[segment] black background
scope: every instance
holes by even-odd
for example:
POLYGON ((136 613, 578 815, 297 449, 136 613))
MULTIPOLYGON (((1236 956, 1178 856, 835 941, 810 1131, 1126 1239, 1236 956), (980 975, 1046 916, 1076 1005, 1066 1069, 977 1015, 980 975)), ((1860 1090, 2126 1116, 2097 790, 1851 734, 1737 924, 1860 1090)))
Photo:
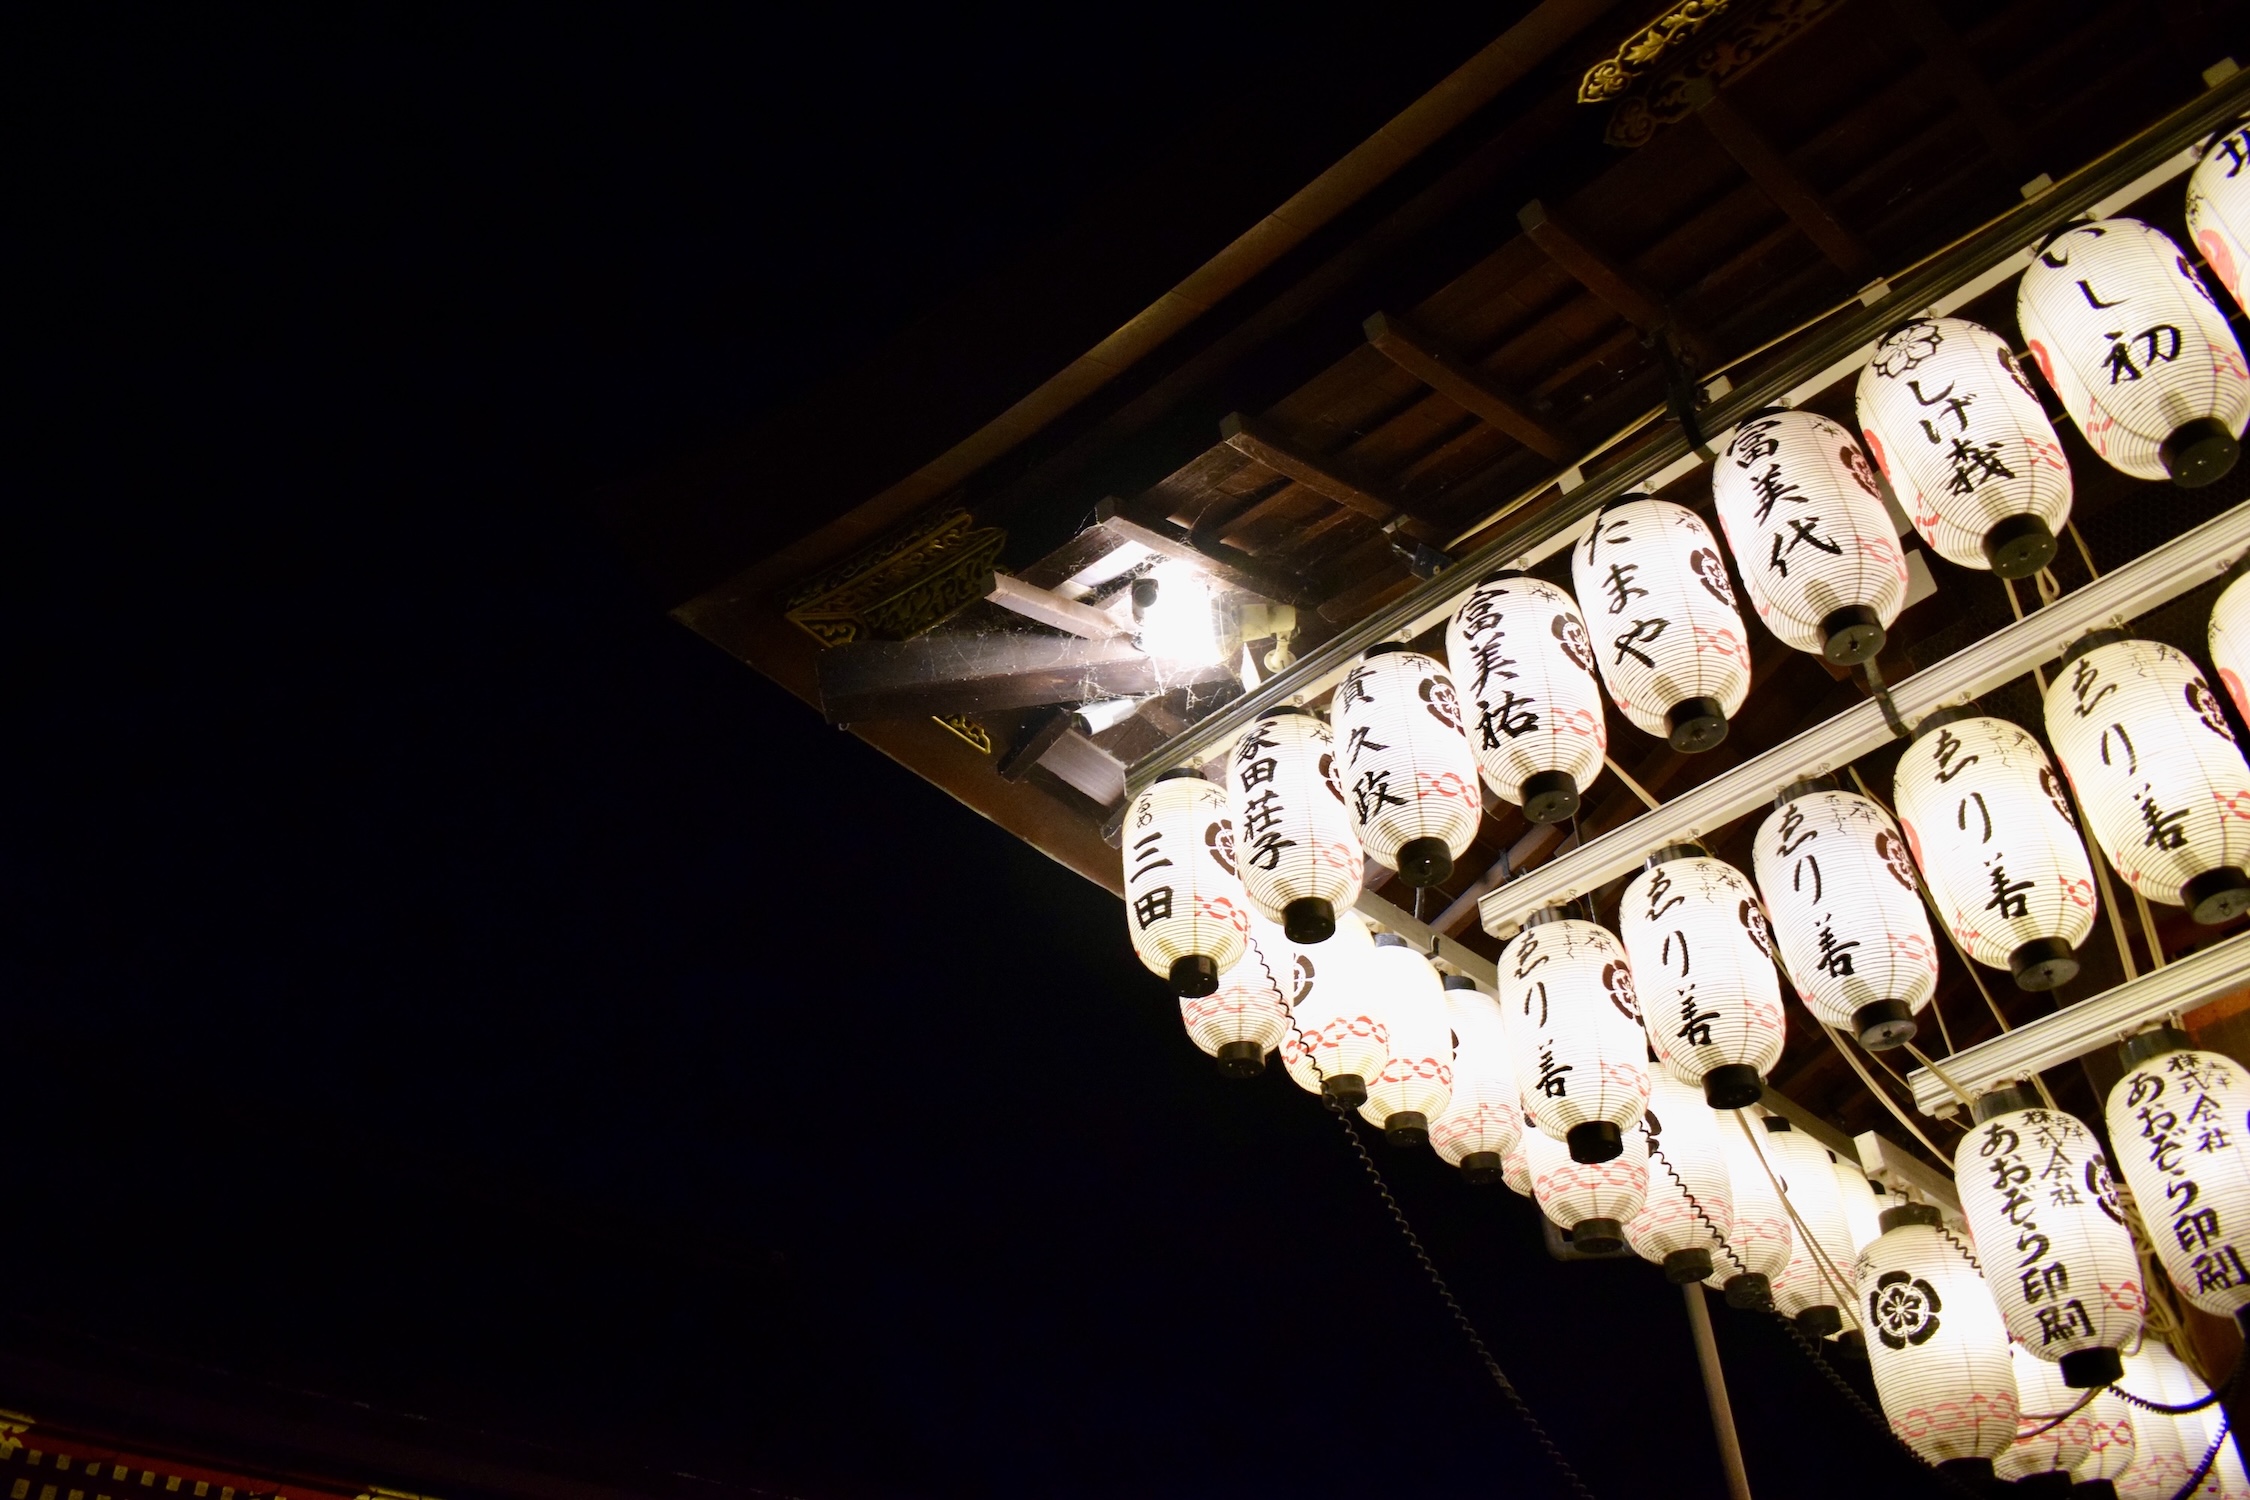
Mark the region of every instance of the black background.
MULTIPOLYGON (((172 1378, 427 1415, 430 1434, 495 1433, 547 1466, 590 1464, 812 1496, 1341 1493, 1436 1485, 1541 1495, 1552 1483, 1416 1270, 1332 1120, 1274 1073, 1250 1086, 1217 1079, 1129 949, 1115 901, 981 821, 665 618, 587 502, 840 370, 957 287, 1028 254, 1112 179, 1192 131, 1220 92, 1329 97, 1355 140, 1498 29, 1473 13, 1325 30, 1310 18, 1140 9, 1108 16, 837 13, 824 19, 364 13, 285 25, 78 11, 67 33, 19 19, 13 135, 34 262, 11 291, 21 368, 8 570, 11 784, 0 843, 6 1043, 0 1050, 0 1337, 96 1359, 138 1350, 172 1378)), ((1467 1189, 1431 1154, 1377 1153, 1492 1345, 1601 1495, 1723 1493, 1678 1295, 1645 1266, 1552 1263, 1526 1201, 1467 1189)), ((1738 1415, 1760 1494, 1897 1494, 1921 1483, 1763 1322, 1719 1311, 1738 1415)))

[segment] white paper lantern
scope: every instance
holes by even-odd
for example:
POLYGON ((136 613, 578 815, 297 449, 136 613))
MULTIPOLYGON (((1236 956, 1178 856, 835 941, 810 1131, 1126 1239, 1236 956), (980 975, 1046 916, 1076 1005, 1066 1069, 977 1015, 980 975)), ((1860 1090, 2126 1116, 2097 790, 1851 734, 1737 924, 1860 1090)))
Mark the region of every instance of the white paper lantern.
POLYGON ((1955 1179, 1964 1214, 1985 1261, 1990 1292, 2016 1340, 2040 1359, 2059 1362, 2062 1379, 2073 1389, 2091 1389, 2114 1381, 2121 1371, 2117 1352, 2137 1337, 2146 1303, 2138 1261, 2100 1142, 2076 1117, 2044 1108, 2036 1093, 2019 1088, 1989 1092, 1975 1101, 1976 1124, 1956 1147, 1955 1179))
POLYGON ((1439 883, 1451 874, 1454 860, 1467 850, 1478 829, 1482 806, 1476 761, 1465 732, 1453 680, 1435 658, 1394 644, 1376 647, 1337 687, 1332 706, 1340 774, 1359 841, 1366 854, 1416 888, 1439 883))
POLYGON ((1712 1107, 1733 1110, 1758 1101, 1765 1075, 1780 1058, 1786 1029, 1766 918, 1748 878, 1693 844, 1659 849, 1625 889, 1620 901, 1620 927, 1633 978, 1641 993, 1643 1021, 1650 1044, 1686 1080, 1701 1084, 1712 1107))
POLYGON ((1619 1155, 1597 1164, 1572 1161, 1566 1147, 1536 1127, 1536 1120, 1527 1120, 1521 1143, 1531 1176, 1533 1197, 1547 1218, 1571 1235, 1574 1246, 1589 1253, 1610 1253, 1624 1247, 1624 1226, 1640 1212, 1646 1199, 1649 1166, 1645 1138, 1639 1130, 1630 1132, 1619 1155))
POLYGON ((2017 312, 2029 351, 2092 448, 2114 467, 2136 477, 2195 487, 2215 481, 2233 467, 2244 426, 2250 423, 2250 372, 2225 317, 2178 247, 2161 232, 2135 220, 2119 218, 2077 225, 2051 239, 2019 282, 2017 312))
POLYGON ((1686 1285, 1714 1275, 1734 1226, 1732 1189, 1720 1143, 1720 1124, 1697 1089, 1658 1071, 1652 1073, 1650 1098, 1640 1126, 1649 1160, 1647 1193, 1641 1211, 1625 1225, 1626 1240, 1637 1256, 1661 1266, 1668 1281, 1686 1285))
POLYGON ((1675 750, 1704 751, 1723 741, 1729 717, 1739 711, 1750 685, 1751 661, 1748 638, 1715 537, 1700 518, 1682 506, 1641 495, 1601 512, 1573 553, 1574 591, 1585 609, 1601 680, 1615 703, 1640 730, 1667 738, 1675 750))
MULTIPOLYGON (((2134 1406, 2131 1419, 2134 1437, 2134 1454, 2130 1467, 2114 1481, 2120 1500, 2172 1500, 2202 1457, 2194 1429, 2184 1429, 2178 1420, 2166 1414, 2134 1406)), ((2125 1375, 2119 1387, 2144 1400, 2162 1404, 2173 1404, 2170 1365, 2154 1355, 2166 1347, 2153 1339, 2124 1357, 2125 1375)))
MULTIPOLYGON (((2227 1441, 2218 1441, 2218 1402, 2191 1411, 2169 1414, 2136 1410, 2136 1422, 2144 1425, 2167 1424, 2176 1436, 2188 1474, 2202 1466, 2206 1452, 2214 1459, 2194 1494, 2212 1500, 2241 1500, 2249 1491, 2231 1433, 2227 1441)), ((2140 1350, 2139 1367, 2127 1376, 2126 1389, 2169 1406, 2189 1406, 2209 1399, 2211 1387, 2167 1344, 2151 1339, 2140 1350)))
POLYGON ((1894 1433, 1931 1464, 1972 1473, 1985 1472, 2016 1436, 2019 1412, 2005 1325, 1983 1281, 1960 1245, 1941 1226, 1936 1209, 1907 1204, 1884 1212, 1884 1231, 1857 1261, 1856 1284, 1876 1388, 1894 1433))
POLYGON ((1302 710, 1284 709, 1271 712, 1246 729, 1229 756, 1229 802, 1235 835, 1237 867, 1250 902, 1261 915, 1280 924, 1292 941, 1305 946, 1325 941, 1360 893, 1365 861, 1347 804, 1329 727, 1302 710))
POLYGON ((1981 715, 1973 706, 1938 711, 1922 721, 1896 769, 1893 800, 1910 849, 1942 918, 1965 952, 1978 963, 2010 970, 2019 988, 2049 990, 2072 979, 2079 969, 2073 951, 2090 932, 2096 912, 2093 875, 2061 782, 2036 740, 2014 723, 1981 715))
POLYGON ((1222 973, 1236 965, 1244 953, 1251 911, 1236 870, 1232 828, 1225 791, 1190 770, 1167 773, 1135 798, 1120 832, 1128 925, 1135 952, 1150 971, 1166 978, 1180 997, 1210 996, 1218 989, 1222 973))
POLYGON ((1878 653, 1907 596, 1906 564, 1871 468, 1856 439, 1845 427, 1814 413, 1776 408, 1759 414, 1741 425, 1712 470, 1715 508, 1756 614, 1784 644, 1840 664, 1863 662, 1878 653))
POLYGON ((2250 716, 2250 585, 2250 553, 2229 569, 2229 581, 2215 602, 2208 626, 2208 645, 2223 687, 2240 712, 2250 716))
POLYGON ((2185 219, 2191 237, 2209 267, 2240 307, 2250 310, 2250 236, 2250 124, 2240 123, 2217 137, 2189 179, 2185 219))
POLYGON ((1218 990, 1207 996, 1181 998, 1180 1007, 1184 1026, 1191 1040, 1216 1062, 1222 1075, 1239 1078, 1257 1077, 1263 1070, 1266 1056, 1280 1046, 1289 1032, 1289 999, 1296 991, 1297 950, 1274 925, 1255 918, 1242 955, 1222 976, 1218 990))
POLYGON ((1503 1181, 1510 1190, 1525 1198, 1533 1195, 1532 1173, 1524 1138, 1537 1133, 1526 1124, 1519 1132, 1514 1142, 1503 1154, 1503 1181))
POLYGON ((1764 1118, 1765 1135, 1757 1143, 1782 1186, 1791 1216, 1792 1248, 1781 1278, 1773 1286, 1776 1309, 1794 1319, 1808 1332, 1822 1337, 1842 1330, 1856 1300, 1852 1283, 1856 1254, 1835 1180, 1832 1160, 1825 1148, 1777 1115, 1764 1118))
POLYGON ((1880 1234, 1879 1217, 1882 1208, 1873 1183, 1865 1176, 1857 1160, 1840 1159, 1831 1154, 1830 1160, 1853 1258, 1880 1234))
POLYGON ((1516 1149, 1522 1129, 1515 1064, 1498 1004, 1465 976, 1449 975, 1444 978, 1444 997, 1453 1039, 1452 1086, 1446 1111, 1430 1120, 1429 1142, 1442 1158, 1460 1168, 1466 1181, 1481 1186, 1503 1181, 1508 1154, 1516 1149))
POLYGON ((2096 1394, 2081 1414, 2090 1420, 2090 1446, 2087 1454, 2072 1471, 2072 1478, 2082 1484, 2117 1480, 2128 1471, 2135 1458, 2136 1441, 2131 1407, 2111 1389, 2096 1394))
POLYGON ((2047 732, 2090 825, 2095 841, 2129 885, 2149 900, 2187 905, 2197 922, 2214 926, 2250 910, 2250 773, 2216 696, 2188 657, 2168 645, 2104 631, 2083 637, 2068 650, 2045 695, 2047 732))
POLYGON ((1385 1025, 1391 1056, 1381 1072, 1367 1080, 1368 1097, 1360 1111, 1363 1118, 1383 1129, 1393 1145, 1419 1145, 1427 1143, 1429 1123, 1443 1114, 1451 1101, 1453 1041, 1441 980, 1428 961, 1394 933, 1377 936, 1373 953, 1368 956, 1368 982, 1385 1025))
POLYGON ((1566 590, 1512 569, 1488 577, 1469 594, 1447 628, 1447 651, 1454 682, 1464 699, 1467 733, 1482 776, 1498 797, 1521 807, 1531 823, 1561 822, 1576 813, 1580 795, 1600 774, 1607 745, 1606 714, 1597 679, 1592 639, 1577 605, 1566 590))
POLYGON ((1535 915, 1499 959, 1499 1000, 1511 1031, 1521 1097, 1543 1131, 1566 1144, 1574 1161, 1601 1162, 1620 1154, 1625 1135, 1640 1118, 1649 1095, 1647 1048, 1625 950, 1615 937, 1596 924, 1548 912, 1535 915))
POLYGON ((2216 1315, 2237 1314, 2250 1302, 2250 1081, 2241 1065, 2222 1055, 2190 1048, 2183 1033, 2163 1027, 2129 1039, 2123 1050, 2127 1070, 2109 1094, 2104 1114, 2118 1166, 2142 1214, 2150 1238, 2172 1282, 2193 1305, 2216 1315))
POLYGON ((1758 1309, 1771 1304, 1774 1285, 1785 1277, 1796 1235, 1766 1162, 1738 1121, 1747 1118, 1728 1110, 1715 1115, 1721 1158, 1727 1170, 1734 1225, 1723 1247, 1714 1257, 1714 1271, 1705 1283, 1724 1292, 1729 1306, 1758 1309))
POLYGON ((1365 1102, 1367 1082, 1380 1076, 1390 1059, 1388 1028, 1369 973, 1374 945, 1370 933, 1355 912, 1340 915, 1332 938, 1316 946, 1298 946, 1292 969, 1294 984, 1291 1000, 1294 1027, 1281 1046, 1284 1065, 1293 1081, 1309 1092, 1331 1096, 1342 1106, 1354 1108, 1365 1102))
POLYGON ((2050 562, 2071 509, 2073 480, 2059 437, 2004 338, 1964 318, 1924 318, 1908 323, 1884 338, 1857 383, 1856 410, 1867 445, 1924 541, 1949 562, 2011 578, 2028 577, 2050 562))
POLYGON ((2019 1434, 1994 1462, 1999 1478, 2014 1481, 2033 1475, 2058 1474, 2067 1477, 2091 1456, 2095 1442, 2096 1417, 2091 1404, 2080 1406, 2087 1392, 2065 1386, 2058 1366, 2034 1355, 2019 1344, 2011 1345, 2011 1368, 2014 1375, 2019 1406, 2019 1434))
POLYGON ((1913 1017, 1926 1006, 1936 987, 1938 962, 1934 941, 1904 840, 1887 814, 1871 799, 1801 781, 1784 788, 1753 842, 1754 872, 1769 914, 1783 967, 1806 1006, 1821 1023, 1848 1031, 1872 1049, 1898 1046, 1917 1034, 1913 1017))

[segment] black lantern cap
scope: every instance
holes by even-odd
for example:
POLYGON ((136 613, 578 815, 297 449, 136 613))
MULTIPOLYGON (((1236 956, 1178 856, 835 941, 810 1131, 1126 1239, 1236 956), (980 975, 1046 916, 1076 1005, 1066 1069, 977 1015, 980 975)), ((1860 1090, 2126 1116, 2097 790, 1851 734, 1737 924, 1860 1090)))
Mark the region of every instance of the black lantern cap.
POLYGON ((1805 1309, 1795 1316, 1796 1327, 1809 1336, 1822 1339, 1841 1330, 1844 1323, 1840 1312, 1834 1305, 1816 1305, 1805 1309))
POLYGON ((2120 1500, 2113 1481, 2105 1478, 2082 1481, 2075 1484, 2069 1493, 2073 1500, 2120 1500))
POLYGON ((1944 1460, 1934 1465, 1937 1471, 1967 1486, 1972 1492, 1992 1489, 1999 1484, 1992 1459, 1972 1456, 1944 1460))
POLYGON ((1615 1159, 1623 1153, 1622 1133, 1617 1125, 1607 1120, 1583 1121, 1566 1132, 1566 1142, 1572 1161, 1582 1164, 1597 1164, 1615 1159))
POLYGON ((1729 728, 1723 704, 1713 696, 1697 696, 1673 705, 1666 713, 1667 736, 1670 747, 1682 753, 1698 753, 1712 749, 1725 740, 1729 728))
POLYGON ((1411 1147, 1426 1145, 1428 1141, 1428 1119, 1423 1113, 1416 1111, 1402 1111, 1389 1114, 1384 1125, 1385 1137, 1392 1146, 1411 1147))
POLYGON ((1313 716, 1311 710, 1300 705, 1285 704, 1272 707, 1260 713, 1258 717, 1261 721, 1276 718, 1292 716, 1313 716))
POLYGON ((1743 1108, 1758 1102, 1763 1093, 1763 1081, 1757 1069, 1747 1064, 1727 1064, 1709 1070, 1701 1081, 1707 1104, 1714 1109, 1731 1110, 1743 1108))
POLYGON ((1491 1151, 1480 1151, 1466 1154, 1458 1165, 1465 1182, 1473 1186, 1486 1187, 1502 1184, 1505 1176, 1504 1159, 1500 1153, 1491 1151))
POLYGON ((1238 1040, 1221 1044, 1214 1056, 1217 1069, 1223 1077, 1239 1079, 1255 1078, 1264 1071, 1265 1049, 1256 1041, 1238 1040))
POLYGON ((1659 847, 1649 854, 1644 861, 1644 869, 1653 869, 1663 863, 1685 858, 1709 857, 1707 849, 1698 843, 1682 842, 1659 847))
POLYGON ((2073 1494, 2073 1484, 2069 1472, 2051 1470, 2039 1473, 2021 1476, 2012 1484, 2011 1493, 2020 1496, 2044 1497, 2048 1500, 2060 1500, 2073 1494))
POLYGON ((1769 1278, 1762 1273, 1744 1272, 1727 1279, 1723 1289, 1724 1300, 1729 1307, 1741 1310, 1764 1310, 1772 1305, 1772 1293, 1769 1278))
POLYGON ((2067 645, 2061 657, 2060 665, 2066 667, 2083 655, 2098 648, 2132 639, 2127 631, 2113 627, 2105 627, 2086 632, 2067 645))
POLYGON ((1851 605, 1832 612, 1821 621, 1822 656, 1835 665, 1851 665, 1864 662, 1876 656, 1887 642, 1887 633, 1879 616, 1870 606, 1851 605))
POLYGON ((2057 553, 2057 541, 2052 530, 2042 518, 2031 514, 2018 514, 1998 520, 1981 540, 1980 547, 1994 574, 2000 578, 2013 580, 2030 576, 2049 564, 2057 553))
POLYGON ((1373 945, 1380 948, 1405 948, 1411 946, 1405 937, 1396 933, 1385 932, 1374 935, 1373 945))
POLYGON ((1669 1253, 1662 1263, 1662 1271, 1667 1282, 1677 1285, 1691 1285, 1707 1280, 1713 1273, 1714 1267, 1710 1251, 1706 1248, 1695 1245, 1669 1253))
POLYGON ((2135 1067, 2156 1057, 2173 1052, 2192 1049, 2192 1042, 2185 1032, 2171 1026, 2159 1026, 2130 1037, 2120 1047, 2120 1058, 2126 1068, 2135 1067))
POLYGON ((1550 770, 1537 773, 1525 779, 1520 788, 1523 812, 1527 821, 1537 824, 1559 823, 1575 815, 1580 805, 1580 790, 1571 774, 1558 770, 1550 770))
POLYGON ((2250 908, 2250 876, 2232 866, 2221 866, 2193 877, 2182 887, 2182 896, 2194 919, 2199 925, 2216 926, 2232 920, 2250 908))
POLYGON ((1872 1050, 1888 1050, 1901 1046, 1918 1034, 1918 1027, 1907 1004, 1899 999, 1881 999, 1858 1007, 1853 1014, 1853 1026, 1862 1045, 1872 1050))
POLYGON ((1881 1210, 1878 1218, 1879 1232, 1886 1233, 1901 1226, 1917 1225, 1935 1228, 1942 1225, 1942 1216, 1936 1207, 1922 1204, 1905 1203, 1881 1210))
POLYGON ((2058 938, 2038 938, 2022 944, 2010 953, 2007 964, 2019 989, 2035 992, 2053 990, 2075 978, 2080 967, 2069 945, 2058 938))
POLYGON ((1323 942, 1333 936, 1337 924, 1333 904, 1323 898, 1301 897, 1288 903, 1283 909, 1283 926, 1285 934, 1293 943, 1312 944, 1323 942))
POLYGON ((2044 1102, 2033 1089, 2023 1083, 2015 1083, 1979 1094, 1972 1102, 1972 1114, 1976 1123, 1981 1124, 2000 1114, 2039 1108, 2044 1102))
POLYGON ((1174 960, 1169 969, 1169 980, 1175 994, 1181 998, 1201 998, 1214 993, 1219 986, 1220 976, 1218 965, 1210 956, 1202 954, 1188 954, 1174 960))
POLYGON ((2160 445, 2159 458, 2175 484, 2183 488, 2201 488, 2223 477, 2232 470, 2239 456, 2240 442, 2228 426, 2213 417, 2202 417, 2190 421, 2175 429, 2160 445))
POLYGON ((1522 919, 1522 925, 1526 930, 1554 922, 1573 918, 1573 909, 1567 904, 1542 908, 1527 914, 1522 919))
POLYGON ((1776 793, 1773 808, 1777 810, 1802 797, 1817 792, 1828 792, 1838 790, 1835 778, 1824 775, 1814 775, 1784 784, 1776 793))
POLYGON ((1612 1218, 1589 1218, 1578 1222, 1569 1230, 1569 1239, 1574 1248, 1591 1255, 1613 1254, 1623 1248, 1625 1243, 1623 1226, 1619 1220, 1612 1218))
POLYGON ((1446 839, 1433 836, 1426 836, 1407 841, 1396 853, 1396 865, 1401 878, 1409 887, 1424 888, 1441 883, 1450 876, 1454 867, 1453 857, 1446 839))
POLYGON ((1377 643, 1366 648, 1362 653, 1362 659, 1366 660, 1388 655, 1412 651, 1416 649, 1407 642, 1394 640, 1377 643))
POLYGON ((1985 716, 1981 706, 1973 700, 1962 704, 1949 706, 1935 710, 1917 723, 1912 732, 1912 739, 1918 742, 1925 734, 1933 732, 1946 725, 1969 718, 1985 716))
POLYGON ((1337 1074, 1322 1081, 1321 1091, 1324 1097, 1347 1109, 1357 1109, 1367 1101, 1367 1094, 1364 1079, 1358 1075, 1348 1074, 1337 1074))
POLYGON ((1442 988, 1447 991, 1477 990, 1476 980, 1468 976, 1457 974, 1444 974, 1442 978, 1442 988))
POLYGON ((1489 584, 1527 576, 1527 570, 1515 567, 1505 567, 1492 571, 1480 580, 1480 584, 1489 584))
POLYGON ((1154 780, 1159 783, 1180 779, 1193 779, 1201 781, 1209 780, 1199 768, 1189 767, 1179 767, 1162 772, 1154 780))
POLYGON ((2123 1377, 2123 1366, 2119 1350, 2098 1347, 2078 1350, 2065 1354, 2059 1362, 2059 1369, 2067 1388, 2082 1390, 2095 1389, 2108 1385, 2123 1377))

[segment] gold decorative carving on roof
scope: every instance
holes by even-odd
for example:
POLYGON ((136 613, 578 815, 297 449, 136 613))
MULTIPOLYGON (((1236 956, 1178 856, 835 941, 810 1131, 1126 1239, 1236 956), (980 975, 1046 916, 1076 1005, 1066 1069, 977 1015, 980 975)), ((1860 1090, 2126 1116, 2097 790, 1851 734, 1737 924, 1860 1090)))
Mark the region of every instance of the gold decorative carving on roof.
POLYGON ((1007 536, 1003 529, 977 526, 968 511, 955 507, 898 528, 793 591, 785 603, 786 617, 826 647, 866 639, 904 640, 925 632, 991 592, 994 569, 1007 536))
POLYGON ((1770 0, 1756 7, 1739 6, 1727 16, 1724 26, 1708 32, 1691 49, 1633 79, 1619 95, 1604 133, 1607 144, 1631 148, 1645 144, 1664 126, 1685 118, 1693 110, 1686 97, 1690 84, 1702 78, 1717 88, 1740 76, 1842 4, 1844 0, 1770 0))
POLYGON ((990 730, 966 714, 933 716, 933 720, 982 753, 990 756, 994 750, 994 741, 990 730))
POLYGON ((1584 75, 1578 94, 1579 103, 1600 103, 1618 97, 1726 10, 1730 0, 1682 0, 1626 40, 1614 55, 1597 64, 1584 75))

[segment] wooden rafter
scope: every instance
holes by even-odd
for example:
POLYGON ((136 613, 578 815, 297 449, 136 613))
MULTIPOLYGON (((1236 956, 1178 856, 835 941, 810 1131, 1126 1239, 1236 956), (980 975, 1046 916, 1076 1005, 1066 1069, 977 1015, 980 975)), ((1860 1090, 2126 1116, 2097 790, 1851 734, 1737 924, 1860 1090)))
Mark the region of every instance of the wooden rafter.
POLYGON ((1094 641, 1044 634, 998 632, 989 634, 935 633, 900 642, 865 642, 842 645, 821 653, 816 662, 820 707, 831 722, 850 723, 933 714, 975 713, 1084 701, 1092 698, 1147 695, 1190 681, 1216 680, 1232 675, 1228 663, 1190 669, 1177 662, 1155 663, 1127 640, 1094 641))
POLYGON ((1534 199, 1518 210, 1519 224, 1537 247, 1558 266, 1629 323, 1654 337, 1669 332, 1682 349, 1700 361, 1708 358, 1708 345, 1681 321, 1658 292, 1634 271, 1610 258, 1540 200, 1534 199))
POLYGON ((2016 174, 2028 176, 2031 168, 2023 137, 2006 108, 1971 61, 1963 42, 1934 0, 1889 0, 1888 6, 1901 32, 1908 36, 1925 55, 1933 73, 1953 95, 1962 112, 2001 163, 2016 174))
POLYGON ((1435 529, 1413 517, 1392 497, 1377 492, 1368 485, 1345 475, 1334 461, 1316 457, 1263 421, 1238 412, 1225 417, 1220 424, 1221 439, 1235 450, 1274 471, 1388 528, 1432 543, 1442 540, 1435 529))
POLYGON ((1876 262, 1861 242, 1840 221, 1817 192, 1803 180, 1759 130, 1707 79, 1697 79, 1688 85, 1687 98, 1705 128, 1761 190, 1836 267, 1854 278, 1872 278, 1876 262))
POLYGON ((1096 510, 1097 523, 1123 539, 1136 542, 1164 556, 1196 563, 1229 585, 1272 601, 1311 609, 1320 602, 1316 591, 1302 580, 1280 569, 1221 548, 1217 543, 1201 544, 1201 540, 1122 500, 1112 497, 1102 500, 1096 510))
POLYGON ((1370 344, 1402 369, 1463 408, 1547 458, 1560 461, 1572 452, 1568 437, 1536 413, 1530 401, 1510 391, 1446 349, 1438 341, 1397 317, 1379 312, 1366 319, 1363 328, 1370 344))

